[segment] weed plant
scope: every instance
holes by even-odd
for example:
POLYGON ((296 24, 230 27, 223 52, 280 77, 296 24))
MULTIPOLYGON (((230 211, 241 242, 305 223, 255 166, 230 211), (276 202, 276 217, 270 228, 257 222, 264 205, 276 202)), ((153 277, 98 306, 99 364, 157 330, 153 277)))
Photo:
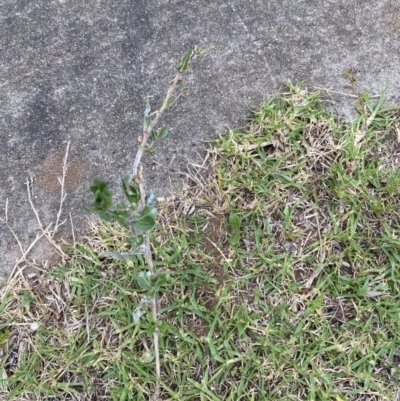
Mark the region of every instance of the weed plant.
POLYGON ((138 323, 132 314, 147 292, 138 282, 139 273, 148 271, 147 259, 141 255, 131 259, 114 259, 109 252, 132 252, 132 239, 129 230, 115 222, 93 224, 85 242, 68 247, 69 260, 39 277, 27 280, 2 297, 0 333, 2 376, 0 394, 6 400, 147 400, 154 395, 157 379, 155 367, 153 336, 156 324, 160 334, 160 400, 208 401, 269 400, 394 401, 400 393, 400 279, 399 260, 400 238, 399 107, 383 107, 384 94, 375 105, 366 95, 357 102, 359 117, 352 121, 341 120, 325 108, 319 93, 289 83, 285 91, 274 95, 253 114, 244 128, 230 131, 214 142, 203 168, 191 168, 185 189, 162 202, 155 229, 150 233, 151 251, 155 271, 163 272, 165 279, 158 286, 159 319, 155 320, 150 310, 142 308, 143 315, 138 323))

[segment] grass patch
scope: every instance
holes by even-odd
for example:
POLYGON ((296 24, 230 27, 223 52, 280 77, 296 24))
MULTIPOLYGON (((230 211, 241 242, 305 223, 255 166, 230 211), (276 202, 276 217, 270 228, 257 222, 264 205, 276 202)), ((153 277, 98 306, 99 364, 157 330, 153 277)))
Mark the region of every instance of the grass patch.
MULTIPOLYGON (((161 310, 162 400, 206 401, 229 400, 396 400, 399 394, 400 362, 400 273, 399 264, 400 234, 399 207, 400 175, 398 168, 400 149, 398 131, 400 108, 382 108, 382 97, 375 106, 365 97, 358 100, 359 119, 349 122, 335 117, 321 104, 319 93, 289 84, 286 92, 271 97, 252 117, 244 129, 231 131, 213 145, 207 166, 192 173, 184 191, 171 197, 161 205, 158 228, 153 235, 155 270, 168 272, 169 279, 162 286, 160 304, 161 310)), ((104 251, 127 251, 127 235, 121 227, 99 223, 92 226, 85 242, 68 248, 69 260, 50 271, 24 277, 20 275, 2 294, 0 332, 1 383, 0 394, 3 400, 148 400, 154 388, 154 365, 151 340, 154 327, 150 312, 136 326, 131 315, 142 298, 135 278, 146 265, 141 259, 116 261, 101 256, 104 251)))

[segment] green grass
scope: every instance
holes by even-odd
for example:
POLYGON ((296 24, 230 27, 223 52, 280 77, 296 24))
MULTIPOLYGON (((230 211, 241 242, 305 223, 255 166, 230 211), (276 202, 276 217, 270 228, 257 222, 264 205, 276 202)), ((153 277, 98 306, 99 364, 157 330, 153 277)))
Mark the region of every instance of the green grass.
MULTIPOLYGON (((289 84, 286 92, 275 95, 257 110, 243 129, 231 131, 212 145, 208 174, 194 171, 188 188, 162 204, 158 227, 153 237, 155 266, 169 275, 160 292, 162 387, 163 400, 229 401, 248 400, 396 400, 400 391, 400 273, 399 262, 400 237, 399 108, 382 108, 383 96, 375 105, 365 96, 358 101, 359 118, 350 122, 334 117, 320 101, 320 94, 289 84)), ((106 250, 126 250, 126 234, 117 225, 92 225, 86 241, 69 248, 70 259, 64 264, 21 281, 3 293, 1 306, 0 341, 2 376, 0 394, 3 400, 149 400, 155 382, 152 343, 154 325, 149 311, 137 325, 133 323, 132 313, 142 298, 136 279, 139 271, 146 270, 144 260, 116 261, 100 256, 106 250)))

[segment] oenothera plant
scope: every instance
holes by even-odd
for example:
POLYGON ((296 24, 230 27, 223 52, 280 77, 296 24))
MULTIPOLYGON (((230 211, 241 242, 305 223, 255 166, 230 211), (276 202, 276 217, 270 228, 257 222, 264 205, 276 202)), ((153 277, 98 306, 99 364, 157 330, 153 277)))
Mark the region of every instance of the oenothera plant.
POLYGON ((157 129, 156 126, 161 116, 180 96, 186 92, 186 88, 178 88, 183 80, 183 73, 189 68, 192 57, 206 52, 196 47, 185 54, 176 68, 177 72, 169 87, 161 108, 153 112, 147 101, 144 113, 144 122, 141 142, 134 160, 131 174, 124 174, 122 178, 122 188, 128 203, 113 203, 113 194, 105 182, 96 179, 90 188, 94 198, 92 205, 84 205, 86 210, 96 213, 103 221, 116 221, 127 230, 131 248, 130 252, 118 252, 112 251, 104 253, 104 256, 120 259, 131 259, 139 255, 145 255, 148 271, 142 271, 136 277, 138 286, 145 292, 143 299, 132 313, 134 322, 138 322, 142 314, 142 309, 149 304, 151 309, 154 325, 153 339, 154 343, 154 356, 156 368, 156 378, 155 393, 153 399, 157 399, 160 391, 160 369, 159 344, 160 323, 158 313, 158 290, 163 281, 163 276, 154 271, 149 232, 155 225, 157 210, 155 206, 156 198, 152 190, 146 195, 144 187, 144 180, 142 174, 141 159, 146 150, 152 146, 155 142, 164 138, 168 135, 168 127, 157 129))

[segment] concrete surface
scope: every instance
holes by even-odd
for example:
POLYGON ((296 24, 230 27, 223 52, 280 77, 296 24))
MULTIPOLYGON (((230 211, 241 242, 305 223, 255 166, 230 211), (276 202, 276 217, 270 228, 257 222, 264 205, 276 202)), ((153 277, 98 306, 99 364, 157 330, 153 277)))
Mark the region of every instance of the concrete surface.
MULTIPOLYGON (((8 220, 25 247, 37 233, 36 221, 28 203, 25 184, 27 178, 34 177, 35 202, 45 224, 55 220, 60 195, 57 182, 67 141, 71 141, 70 168, 67 183, 68 198, 64 208, 64 217, 72 216, 77 235, 85 229, 87 213, 80 208, 83 198, 90 199, 88 187, 95 176, 105 179, 118 189, 121 173, 130 170, 142 122, 143 100, 148 97, 153 105, 158 105, 174 72, 175 62, 189 47, 214 45, 213 51, 195 62, 187 78, 189 96, 180 100, 163 121, 173 129, 169 138, 158 146, 156 153, 147 158, 147 179, 157 190, 158 195, 166 193, 171 184, 178 187, 187 159, 194 159, 205 149, 204 140, 214 138, 221 132, 242 122, 250 107, 256 106, 286 80, 307 80, 310 86, 318 85, 349 93, 342 75, 347 67, 359 68, 357 87, 377 94, 389 82, 388 98, 390 102, 398 101, 400 82, 400 1, 396 0, 245 0, 84 0, 3 0, 0 4, 0 214, 4 218, 5 202, 9 199, 8 220)), ((0 224, 0 272, 4 280, 20 253, 16 242, 6 227, 0 224)), ((347 115, 354 99, 344 96, 334 96, 338 111, 347 115)), ((43 243, 30 255, 39 262, 51 256, 52 250, 43 243)), ((67 222, 63 236, 71 231, 67 222)))

